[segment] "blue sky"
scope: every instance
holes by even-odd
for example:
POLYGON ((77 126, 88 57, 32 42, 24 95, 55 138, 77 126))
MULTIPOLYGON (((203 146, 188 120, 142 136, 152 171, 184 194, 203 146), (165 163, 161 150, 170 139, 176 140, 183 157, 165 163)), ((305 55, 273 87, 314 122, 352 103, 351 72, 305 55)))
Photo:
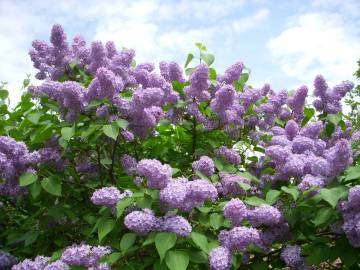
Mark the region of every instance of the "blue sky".
MULTIPOLYGON (((52 25, 57 22, 63 25, 70 40, 77 34, 82 34, 88 42, 99 39, 103 41, 114 40, 118 47, 135 48, 137 62, 148 61, 157 63, 161 60, 173 60, 184 63, 188 52, 196 52, 194 43, 199 41, 207 45, 208 51, 214 54, 216 58, 214 66, 220 72, 233 63, 240 60, 252 71, 250 83, 256 87, 269 82, 275 90, 286 89, 293 89, 303 84, 311 86, 315 75, 322 73, 331 85, 347 79, 355 81, 353 74, 356 69, 356 60, 360 58, 360 1, 356 0, 277 0, 216 0, 202 1, 198 0, 168 1, 153 0, 111 1, 77 1, 73 0, 61 1, 28 1, 0 0, 0 80, 9 82, 12 101, 19 99, 21 82, 27 73, 35 74, 27 53, 33 39, 42 39, 49 40, 49 33, 52 25)), ((40 83, 34 80, 34 84, 40 83)))

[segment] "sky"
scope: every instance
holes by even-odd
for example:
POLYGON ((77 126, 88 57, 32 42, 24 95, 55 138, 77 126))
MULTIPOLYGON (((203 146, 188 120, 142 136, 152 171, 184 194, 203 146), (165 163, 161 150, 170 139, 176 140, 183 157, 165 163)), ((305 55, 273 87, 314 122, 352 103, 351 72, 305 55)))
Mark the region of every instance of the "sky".
POLYGON ((58 23, 63 26, 70 41, 77 34, 81 34, 89 43, 95 40, 107 41, 114 40, 118 48, 124 47, 136 49, 136 63, 149 62, 157 63, 162 60, 175 61, 183 65, 189 52, 197 53, 194 42, 202 42, 215 57, 214 66, 219 74, 236 61, 242 61, 251 71, 249 83, 255 87, 260 87, 265 83, 270 83, 274 90, 292 90, 306 83, 312 90, 313 79, 318 74, 322 74, 331 86, 346 80, 355 81, 354 73, 357 68, 356 61, 360 59, 360 0, 185 0, 173 1, 147 0, 119 0, 115 1, 99 0, 80 1, 72 0, 57 1, 47 0, 20 1, 14 0, 0 0, 0 81, 7 81, 12 104, 17 102, 21 94, 20 89, 26 74, 31 74, 32 84, 40 84, 34 78, 35 70, 28 55, 32 40, 39 39, 48 41, 52 25, 58 23))

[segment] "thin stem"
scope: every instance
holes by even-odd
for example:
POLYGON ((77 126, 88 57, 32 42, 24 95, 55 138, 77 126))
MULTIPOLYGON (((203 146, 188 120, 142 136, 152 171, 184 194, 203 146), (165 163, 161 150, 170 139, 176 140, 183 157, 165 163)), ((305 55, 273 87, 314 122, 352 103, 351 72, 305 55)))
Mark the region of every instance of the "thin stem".
POLYGON ((193 124, 192 129, 192 158, 193 162, 195 159, 195 154, 197 139, 196 125, 197 125, 196 117, 194 116, 192 120, 193 124))
POLYGON ((113 170, 114 172, 114 164, 115 160, 116 148, 120 138, 120 135, 118 135, 113 145, 113 148, 111 160, 111 165, 109 169, 109 173, 110 181, 114 184, 116 184, 114 177, 113 170))
POLYGON ((103 186, 104 182, 103 184, 103 178, 101 172, 101 167, 100 150, 99 145, 96 145, 97 160, 98 172, 99 177, 101 182, 101 186, 103 186))

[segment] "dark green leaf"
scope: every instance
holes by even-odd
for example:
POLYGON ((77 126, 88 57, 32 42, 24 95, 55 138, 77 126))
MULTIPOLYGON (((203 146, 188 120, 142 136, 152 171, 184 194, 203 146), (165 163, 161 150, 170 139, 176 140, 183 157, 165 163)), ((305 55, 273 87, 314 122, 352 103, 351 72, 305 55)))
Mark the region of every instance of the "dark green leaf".
POLYGON ((37 175, 32 173, 27 172, 21 175, 19 180, 20 182, 20 186, 27 186, 35 182, 37 179, 38 178, 37 175))
POLYGON ((189 256, 186 252, 182 251, 174 250, 175 251, 170 251, 167 253, 165 261, 170 270, 186 270, 188 266, 189 262, 189 256))
POLYGON ((130 248, 135 242, 136 238, 136 234, 132 233, 127 233, 125 234, 124 234, 120 242, 120 247, 122 252, 124 252, 130 248))
POLYGON ((159 232, 161 233, 157 233, 155 237, 155 245, 160 257, 161 262, 164 259, 165 255, 169 249, 170 249, 175 245, 177 237, 175 233, 167 232, 159 232))
POLYGON ((44 189, 44 190, 53 195, 57 196, 61 196, 61 183, 60 179, 59 179, 55 177, 50 177, 52 178, 45 178, 45 179, 41 181, 41 185, 44 189))
POLYGON ((102 219, 98 224, 97 229, 98 227, 98 234, 99 242, 108 234, 112 231, 115 226, 115 221, 112 219, 102 219))

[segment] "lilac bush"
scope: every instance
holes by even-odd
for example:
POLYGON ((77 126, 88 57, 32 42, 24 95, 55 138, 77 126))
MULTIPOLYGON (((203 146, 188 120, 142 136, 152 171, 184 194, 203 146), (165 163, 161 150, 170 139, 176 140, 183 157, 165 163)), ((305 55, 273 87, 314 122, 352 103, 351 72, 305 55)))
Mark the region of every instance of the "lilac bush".
POLYGON ((94 41, 88 45, 80 35, 69 42, 61 25, 53 25, 49 42, 35 40, 29 53, 37 73, 35 77, 42 81, 37 85, 30 84, 29 78, 24 81, 25 91, 19 104, 10 111, 6 102, 8 92, 5 84, 0 86, 0 251, 0 268, 17 270, 118 269, 222 270, 247 269, 358 269, 360 265, 360 187, 359 129, 353 116, 342 111, 343 99, 351 94, 355 85, 347 80, 331 88, 321 75, 316 76, 313 87, 301 86, 294 91, 273 89, 269 83, 257 89, 247 83, 251 71, 239 60, 219 75, 212 65, 215 59, 202 44, 196 43, 200 55, 189 54, 184 66, 172 61, 160 61, 158 70, 153 62, 135 63, 135 50, 118 47, 112 42, 94 41))

